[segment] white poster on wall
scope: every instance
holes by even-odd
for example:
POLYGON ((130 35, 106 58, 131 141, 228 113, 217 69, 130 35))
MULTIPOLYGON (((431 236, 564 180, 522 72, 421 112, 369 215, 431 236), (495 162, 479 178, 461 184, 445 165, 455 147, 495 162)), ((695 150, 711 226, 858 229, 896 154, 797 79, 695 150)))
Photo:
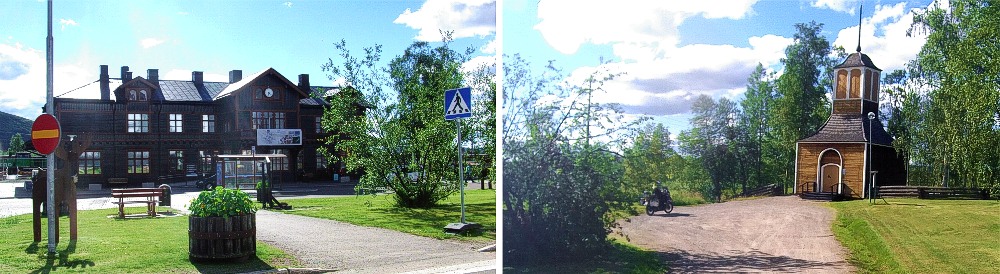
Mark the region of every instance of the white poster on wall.
POLYGON ((257 129, 257 146, 271 146, 294 145, 302 145, 302 133, 301 129, 257 129))

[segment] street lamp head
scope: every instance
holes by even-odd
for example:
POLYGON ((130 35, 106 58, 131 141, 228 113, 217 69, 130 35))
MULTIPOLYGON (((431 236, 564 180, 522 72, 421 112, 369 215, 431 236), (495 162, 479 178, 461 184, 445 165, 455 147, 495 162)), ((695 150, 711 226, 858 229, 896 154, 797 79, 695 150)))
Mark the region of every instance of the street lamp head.
POLYGON ((868 118, 869 120, 873 120, 875 117, 875 116, 874 112, 869 112, 868 114, 868 118))

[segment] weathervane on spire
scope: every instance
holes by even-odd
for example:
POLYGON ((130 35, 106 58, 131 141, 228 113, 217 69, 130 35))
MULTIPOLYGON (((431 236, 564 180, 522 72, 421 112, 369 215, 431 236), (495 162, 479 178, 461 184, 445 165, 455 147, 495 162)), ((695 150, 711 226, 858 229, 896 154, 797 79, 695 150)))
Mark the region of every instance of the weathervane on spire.
POLYGON ((859 17, 859 33, 858 44, 856 50, 856 51, 860 53, 861 51, 860 41, 861 37, 862 16, 863 12, 863 5, 860 6, 859 17))

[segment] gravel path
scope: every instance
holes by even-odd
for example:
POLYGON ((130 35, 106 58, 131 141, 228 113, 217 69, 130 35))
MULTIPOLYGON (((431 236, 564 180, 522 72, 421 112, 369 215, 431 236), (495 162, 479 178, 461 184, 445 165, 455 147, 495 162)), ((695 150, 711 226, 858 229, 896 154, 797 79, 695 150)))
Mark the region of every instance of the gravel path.
POLYGON ((834 237, 830 228, 835 216, 834 211, 815 202, 806 201, 794 196, 785 196, 689 207, 676 207, 671 214, 658 213, 651 216, 642 215, 622 222, 621 231, 633 244, 662 253, 671 271, 676 273, 737 272, 815 273, 850 273, 856 270, 844 260, 847 252, 834 237))
POLYGON ((334 270, 347 273, 396 273, 487 261, 496 259, 496 252, 477 252, 478 246, 472 244, 432 239, 380 228, 364 227, 330 220, 279 213, 262 210, 257 212, 257 239, 276 246, 302 260, 306 267, 334 270))

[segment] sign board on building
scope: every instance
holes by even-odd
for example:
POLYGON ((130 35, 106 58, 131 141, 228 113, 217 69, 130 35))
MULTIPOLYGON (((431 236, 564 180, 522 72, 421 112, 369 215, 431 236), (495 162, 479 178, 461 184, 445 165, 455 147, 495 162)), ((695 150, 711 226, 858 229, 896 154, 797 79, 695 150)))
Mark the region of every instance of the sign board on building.
POLYGON ((31 136, 32 144, 39 153, 45 155, 51 154, 56 148, 60 141, 60 127, 59 123, 54 116, 44 113, 37 117, 32 126, 31 136))
POLYGON ((257 146, 275 146, 298 145, 302 145, 302 133, 301 129, 257 129, 257 146))
POLYGON ((464 88, 454 89, 445 91, 445 99, 444 103, 445 109, 445 119, 450 120, 462 118, 467 118, 472 116, 471 109, 471 88, 466 87, 464 88))

